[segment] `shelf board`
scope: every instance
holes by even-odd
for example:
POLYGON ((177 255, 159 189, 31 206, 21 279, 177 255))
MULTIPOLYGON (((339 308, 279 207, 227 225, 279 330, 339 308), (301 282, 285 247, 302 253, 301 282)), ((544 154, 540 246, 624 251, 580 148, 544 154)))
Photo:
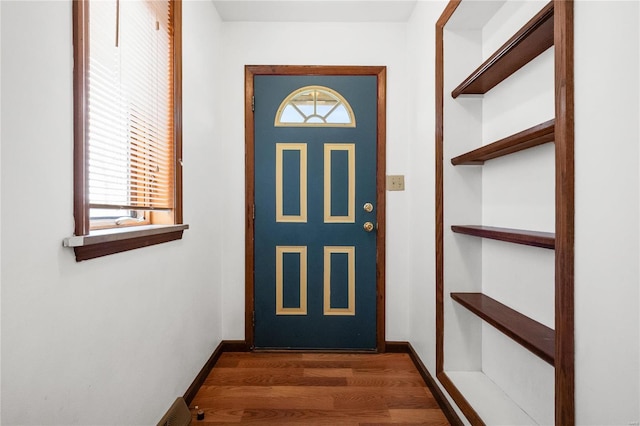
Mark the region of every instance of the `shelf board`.
POLYGON ((462 94, 484 94, 514 73, 554 44, 553 2, 550 3, 528 22, 510 39, 458 86, 452 92, 452 97, 455 98, 462 94))
POLYGON ((453 232, 463 234, 513 243, 543 248, 550 249, 555 249, 555 234, 553 233, 497 227, 469 225, 453 225, 451 228, 453 232))
POLYGON ((555 332, 550 328, 516 311, 481 293, 451 293, 451 297, 456 301, 509 337, 523 346, 548 363, 554 366, 555 350, 555 332))
POLYGON ((452 165, 482 165, 485 161, 503 156, 527 149, 550 142, 553 142, 555 138, 555 118, 548 121, 484 146, 451 159, 452 165))

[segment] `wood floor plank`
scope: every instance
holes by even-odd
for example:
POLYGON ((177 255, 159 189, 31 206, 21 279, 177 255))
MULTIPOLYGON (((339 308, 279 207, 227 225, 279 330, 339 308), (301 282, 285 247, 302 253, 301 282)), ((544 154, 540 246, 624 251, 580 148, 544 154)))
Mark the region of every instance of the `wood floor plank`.
POLYGON ((366 369, 351 369, 354 377, 385 377, 408 378, 417 378, 421 379, 421 377, 417 371, 413 370, 413 371, 405 369, 382 369, 368 368, 366 369))
POLYGON ((303 376, 308 377, 353 377, 354 373, 353 369, 347 368, 303 368, 303 376))
POLYGON ((438 403, 433 396, 425 394, 420 396, 406 395, 390 395, 384 396, 385 405, 391 409, 395 408, 397 409, 410 408, 414 409, 425 408, 430 409, 434 408, 439 409, 438 403))
POLYGON ((438 425, 447 425, 448 422, 442 411, 438 409, 390 409, 389 412, 393 422, 414 422, 419 421, 426 422, 433 426, 438 425))
POLYGON ((381 421, 390 420, 390 416, 388 410, 384 409, 355 409, 313 410, 294 410, 290 409, 282 410, 245 410, 242 418, 241 423, 259 423, 268 422, 271 424, 288 424, 292 423, 315 424, 318 422, 325 423, 342 424, 343 421, 352 422, 375 421, 381 421))
POLYGON ((282 409, 311 410, 332 410, 335 406, 333 397, 325 396, 291 397, 285 397, 270 395, 252 396, 249 400, 246 396, 224 397, 201 397, 198 401, 199 406, 215 409, 282 409))
POLYGON ((413 386, 420 387, 425 385, 420 376, 414 378, 398 377, 391 377, 387 376, 379 377, 362 377, 354 376, 354 377, 345 378, 348 386, 363 386, 380 387, 413 386))
POLYGON ((207 378, 203 384, 208 385, 239 386, 245 385, 264 386, 345 386, 347 382, 345 377, 303 377, 303 369, 293 369, 289 368, 277 369, 250 369, 246 370, 240 369, 223 369, 217 370, 214 368, 211 374, 207 378))
POLYGON ((433 426, 448 425, 446 418, 407 354, 266 353, 223 353, 191 403, 194 426, 253 424, 262 425, 359 426, 388 425, 428 425, 433 426), (197 422, 195 405, 205 411, 205 419, 197 422))
POLYGON ((198 392, 198 397, 209 396, 220 397, 225 396, 240 396, 244 395, 248 398, 270 394, 274 396, 291 396, 310 397, 320 395, 330 395, 336 398, 351 394, 369 394, 384 396, 413 397, 419 397, 424 396, 428 389, 419 387, 401 387, 389 388, 361 387, 344 387, 322 386, 311 387, 297 386, 215 386, 203 385, 198 392))
POLYGON ((388 406, 386 404, 383 396, 373 393, 350 393, 334 398, 334 407, 337 409, 368 409, 372 410, 381 409, 388 410, 388 406))

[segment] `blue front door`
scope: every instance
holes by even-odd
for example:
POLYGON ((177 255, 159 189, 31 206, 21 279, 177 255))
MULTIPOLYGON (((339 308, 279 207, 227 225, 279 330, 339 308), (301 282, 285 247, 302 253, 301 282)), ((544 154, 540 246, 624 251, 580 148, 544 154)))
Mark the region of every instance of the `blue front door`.
POLYGON ((255 313, 254 344, 256 348, 351 349, 372 350, 376 348, 376 204, 377 82, 376 76, 299 76, 255 75, 254 80, 255 109, 254 116, 255 145, 254 298, 255 313))

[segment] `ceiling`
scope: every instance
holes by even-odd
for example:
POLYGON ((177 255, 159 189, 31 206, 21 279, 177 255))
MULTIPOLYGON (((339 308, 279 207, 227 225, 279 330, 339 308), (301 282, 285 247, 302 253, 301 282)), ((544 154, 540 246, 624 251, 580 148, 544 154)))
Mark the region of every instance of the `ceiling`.
POLYGON ((411 15, 417 0, 212 0, 223 21, 276 22, 406 22, 411 15))

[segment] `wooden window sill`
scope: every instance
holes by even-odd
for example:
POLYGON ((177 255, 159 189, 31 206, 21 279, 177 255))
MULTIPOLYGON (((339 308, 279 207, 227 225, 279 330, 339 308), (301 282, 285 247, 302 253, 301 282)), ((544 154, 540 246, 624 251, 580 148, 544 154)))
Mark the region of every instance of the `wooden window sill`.
POLYGON ((63 246, 74 248, 76 256, 76 261, 81 261, 153 245, 181 239, 184 230, 188 229, 190 225, 182 224, 176 225, 147 225, 114 229, 108 229, 91 231, 89 235, 68 237, 63 240, 63 246))

